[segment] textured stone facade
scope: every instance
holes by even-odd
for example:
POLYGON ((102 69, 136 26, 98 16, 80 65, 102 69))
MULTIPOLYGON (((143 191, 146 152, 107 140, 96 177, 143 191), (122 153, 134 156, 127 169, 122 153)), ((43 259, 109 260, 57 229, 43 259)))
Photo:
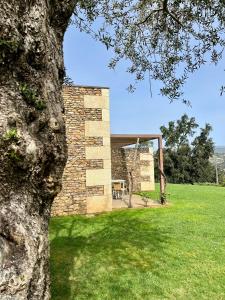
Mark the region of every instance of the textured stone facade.
POLYGON ((65 107, 65 118, 67 135, 68 151, 68 159, 63 176, 63 187, 61 192, 54 201, 52 209, 52 215, 63 215, 92 213, 110 210, 112 206, 111 187, 111 164, 110 141, 109 106, 109 92, 107 88, 84 87, 72 86, 70 87, 65 87, 63 92, 65 107))
MULTIPOLYGON (((107 88, 84 87, 72 86, 70 87, 65 87, 63 92, 65 107, 65 116, 68 150, 68 158, 63 177, 63 185, 62 190, 54 201, 52 209, 52 215, 66 215, 95 213, 112 210, 112 194, 111 181, 113 175, 113 179, 125 179, 128 183, 128 170, 133 165, 134 149, 113 148, 111 153, 110 132, 109 93, 107 88)), ((138 153, 138 158, 137 166, 134 173, 134 187, 135 191, 154 189, 154 167, 153 156, 148 147, 147 149, 141 149, 138 153)))
MULTIPOLYGON (((136 163, 135 168, 133 172, 134 186, 134 192, 143 191, 150 191, 155 189, 154 172, 154 162, 153 153, 151 148, 145 148, 143 149, 138 149, 136 163)), ((111 152, 112 164, 112 179, 124 179, 128 184, 128 172, 133 166, 134 159, 135 155, 135 148, 112 148, 111 152)))

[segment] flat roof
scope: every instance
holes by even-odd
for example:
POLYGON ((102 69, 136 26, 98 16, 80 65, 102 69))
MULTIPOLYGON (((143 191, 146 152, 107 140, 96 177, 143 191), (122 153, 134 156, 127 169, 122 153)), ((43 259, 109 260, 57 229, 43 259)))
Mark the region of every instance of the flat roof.
POLYGON ((136 144, 138 137, 140 140, 140 142, 145 142, 151 140, 157 139, 163 136, 160 134, 111 134, 111 144, 112 146, 121 147, 136 144))
POLYGON ((64 87, 71 87, 78 88, 76 87, 80 88, 78 87, 82 88, 86 88, 101 89, 110 89, 109 87, 101 86, 84 85, 73 84, 69 85, 63 84, 64 87))

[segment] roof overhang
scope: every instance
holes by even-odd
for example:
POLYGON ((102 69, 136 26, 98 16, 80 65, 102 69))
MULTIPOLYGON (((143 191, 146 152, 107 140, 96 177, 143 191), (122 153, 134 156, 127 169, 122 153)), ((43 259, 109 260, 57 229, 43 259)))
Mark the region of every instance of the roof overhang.
POLYGON ((142 142, 146 142, 151 140, 158 139, 162 137, 162 135, 158 134, 111 134, 111 146, 114 147, 122 147, 132 145, 137 143, 137 139, 139 138, 139 141, 142 142))

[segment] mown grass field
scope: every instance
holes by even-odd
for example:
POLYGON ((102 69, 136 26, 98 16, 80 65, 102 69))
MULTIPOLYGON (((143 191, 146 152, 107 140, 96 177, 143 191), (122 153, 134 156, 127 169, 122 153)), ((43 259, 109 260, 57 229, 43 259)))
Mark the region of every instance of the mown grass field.
POLYGON ((51 256, 52 300, 85 300, 89 299, 98 300, 105 300, 180 299, 184 300, 195 299, 207 299, 220 300, 225 299, 225 188, 220 187, 189 185, 171 185, 167 188, 170 195, 170 206, 162 208, 156 208, 116 211, 91 218, 81 216, 52 218, 50 228, 51 256))

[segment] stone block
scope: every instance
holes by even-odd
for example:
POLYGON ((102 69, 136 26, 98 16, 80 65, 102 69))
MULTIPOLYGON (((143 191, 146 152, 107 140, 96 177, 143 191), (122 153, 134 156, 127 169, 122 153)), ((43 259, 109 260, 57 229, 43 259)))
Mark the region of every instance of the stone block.
POLYGON ((149 160, 147 161, 152 160, 152 154, 150 153, 140 153, 140 160, 149 160))
POLYGON ((99 146, 95 147, 86 147, 85 151, 86 157, 86 159, 110 159, 110 154, 111 156, 110 150, 110 146, 102 146, 98 147, 99 146))
POLYGON ((111 142, 110 137, 103 137, 103 145, 106 146, 110 146, 111 144, 111 142))
POLYGON ((110 114, 109 109, 102 109, 102 121, 105 121, 109 122, 110 120, 110 114))
POLYGON ((104 159, 103 162, 104 169, 110 169, 110 173, 111 171, 111 160, 109 159, 104 159))
POLYGON ((109 98, 106 96, 101 96, 85 95, 84 98, 84 107, 87 108, 97 108, 108 109, 109 107, 109 98))
POLYGON ((105 121, 85 121, 85 136, 88 137, 100 137, 98 136, 107 137, 107 139, 110 135, 110 123, 105 121))
POLYGON ((140 168, 140 175, 143 176, 150 176, 151 171, 151 167, 149 166, 145 166, 141 165, 140 168))
POLYGON ((90 197, 87 197, 87 213, 97 213, 105 211, 111 211, 112 209, 112 199, 111 197, 103 196, 94 196, 90 197))
POLYGON ((86 186, 91 186, 104 185, 108 185, 111 180, 111 170, 107 169, 98 169, 96 170, 86 170, 86 186))
POLYGON ((108 89, 101 89, 102 96, 105 97, 109 98, 110 94, 110 90, 108 89))
POLYGON ((141 182, 141 191, 151 191, 155 190, 155 186, 154 182, 141 182))
POLYGON ((108 185, 104 185, 104 195, 107 196, 112 197, 112 185, 110 184, 106 184, 108 185))

